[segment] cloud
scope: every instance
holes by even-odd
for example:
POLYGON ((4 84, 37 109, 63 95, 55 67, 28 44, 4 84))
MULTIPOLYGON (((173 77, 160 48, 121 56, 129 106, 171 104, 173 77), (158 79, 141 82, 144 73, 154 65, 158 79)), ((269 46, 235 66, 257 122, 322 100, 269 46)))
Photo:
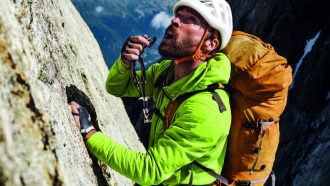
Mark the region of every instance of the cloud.
POLYGON ((97 6, 95 9, 96 14, 97 13, 100 13, 105 9, 101 6, 97 6))
POLYGON ((167 14, 167 13, 162 11, 162 12, 159 13, 155 15, 151 22, 151 26, 157 29, 162 28, 160 27, 167 28, 171 21, 172 17, 167 14))

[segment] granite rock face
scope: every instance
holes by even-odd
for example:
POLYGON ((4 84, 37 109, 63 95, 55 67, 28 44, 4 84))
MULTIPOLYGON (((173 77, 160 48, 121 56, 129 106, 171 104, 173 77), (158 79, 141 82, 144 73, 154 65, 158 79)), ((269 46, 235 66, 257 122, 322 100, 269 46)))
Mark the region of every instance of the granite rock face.
POLYGON ((231 5, 234 17, 234 24, 236 29, 248 32, 257 35, 274 46, 277 52, 287 58, 289 63, 296 71, 294 74, 294 81, 289 91, 288 105, 281 118, 281 136, 280 145, 277 154, 274 170, 277 176, 277 185, 329 185, 330 177, 330 132, 330 83, 328 82, 330 71, 330 20, 329 13, 330 2, 326 0, 305 0, 301 1, 295 0, 286 1, 270 0, 261 1, 253 0, 227 0, 231 5), (309 41, 315 40, 314 45, 309 41))
POLYGON ((88 108, 94 124, 105 133, 120 143, 139 151, 145 151, 136 134, 127 116, 121 100, 107 94, 104 85, 108 69, 105 63, 98 45, 93 35, 72 4, 70 0, 48 0, 40 1, 18 0, 0 0, 0 155, 0 185, 133 185, 131 181, 108 168, 104 165, 91 157, 86 149, 79 131, 75 125, 67 102, 74 100, 88 108))

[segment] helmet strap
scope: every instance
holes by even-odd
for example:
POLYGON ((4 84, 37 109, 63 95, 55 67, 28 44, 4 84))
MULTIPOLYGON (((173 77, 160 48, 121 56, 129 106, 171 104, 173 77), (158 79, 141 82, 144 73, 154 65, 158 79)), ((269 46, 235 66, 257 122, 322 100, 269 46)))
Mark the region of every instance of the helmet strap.
POLYGON ((177 65, 184 62, 194 61, 203 60, 212 56, 213 55, 209 55, 209 53, 205 54, 204 55, 201 49, 201 48, 206 38, 206 37, 208 30, 208 26, 205 30, 201 40, 198 47, 195 51, 193 55, 180 58, 174 58, 173 61, 175 65, 177 65))

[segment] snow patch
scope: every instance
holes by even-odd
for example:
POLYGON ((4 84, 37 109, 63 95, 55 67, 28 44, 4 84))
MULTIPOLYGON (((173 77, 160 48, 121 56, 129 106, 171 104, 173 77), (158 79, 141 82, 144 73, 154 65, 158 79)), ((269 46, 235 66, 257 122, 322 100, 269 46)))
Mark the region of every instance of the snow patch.
POLYGON ((170 25, 172 18, 172 17, 167 14, 167 13, 163 11, 159 13, 154 16, 151 22, 151 26, 157 29, 162 28, 166 28, 170 25))
MULTIPOLYGON (((305 57, 312 49, 315 43, 319 36, 321 31, 319 31, 312 39, 308 40, 307 41, 306 45, 305 46, 304 53, 300 59, 297 64, 293 75, 293 79, 295 79, 296 76, 302 63, 303 62, 305 57)), ((293 81, 291 88, 289 89, 293 88, 294 82, 293 81)))
POLYGON ((303 61, 303 60, 305 57, 311 50, 320 34, 320 32, 318 32, 312 39, 308 40, 307 41, 304 51, 304 54, 303 55, 298 62, 294 73, 294 77, 295 77, 303 61))

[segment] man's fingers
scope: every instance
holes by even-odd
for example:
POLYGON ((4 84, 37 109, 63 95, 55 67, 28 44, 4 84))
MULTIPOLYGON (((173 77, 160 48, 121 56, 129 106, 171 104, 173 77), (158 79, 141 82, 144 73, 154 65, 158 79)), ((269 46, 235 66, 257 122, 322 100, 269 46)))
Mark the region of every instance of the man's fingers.
MULTIPOLYGON (((78 109, 80 106, 80 105, 73 101, 69 103, 70 109, 71 107, 71 112, 75 113, 79 113, 78 109)), ((80 123, 79 116, 75 115, 73 115, 75 122, 78 128, 80 128, 80 123)))
POLYGON ((132 36, 130 40, 130 41, 134 43, 138 43, 142 45, 143 46, 149 46, 149 42, 145 37, 141 36, 132 36))
POLYGON ((130 54, 138 56, 140 55, 140 51, 138 49, 132 48, 127 48, 125 52, 126 54, 130 54))
POLYGON ((74 101, 72 101, 68 104, 72 107, 76 107, 79 108, 81 106, 79 104, 74 101))
POLYGON ((143 46, 141 44, 130 42, 128 42, 128 48, 127 46, 126 51, 128 49, 132 49, 130 48, 135 49, 138 50, 141 54, 143 51, 143 46))
POLYGON ((77 103, 73 101, 69 103, 69 105, 70 107, 73 112, 77 112, 79 107, 80 107, 78 103, 77 105, 77 103))
POLYGON ((129 66, 130 62, 130 61, 134 61, 138 60, 140 55, 143 53, 144 49, 145 46, 149 46, 149 41, 147 40, 148 36, 146 35, 142 36, 131 36, 128 41, 127 44, 127 46, 123 49, 122 50, 122 59, 125 64, 125 65, 129 66))
POLYGON ((75 101, 71 101, 69 104, 71 106, 75 106, 73 105, 78 106, 79 106, 75 101))
POLYGON ((130 61, 135 61, 139 59, 139 56, 137 55, 125 53, 123 53, 122 56, 125 60, 130 61))

